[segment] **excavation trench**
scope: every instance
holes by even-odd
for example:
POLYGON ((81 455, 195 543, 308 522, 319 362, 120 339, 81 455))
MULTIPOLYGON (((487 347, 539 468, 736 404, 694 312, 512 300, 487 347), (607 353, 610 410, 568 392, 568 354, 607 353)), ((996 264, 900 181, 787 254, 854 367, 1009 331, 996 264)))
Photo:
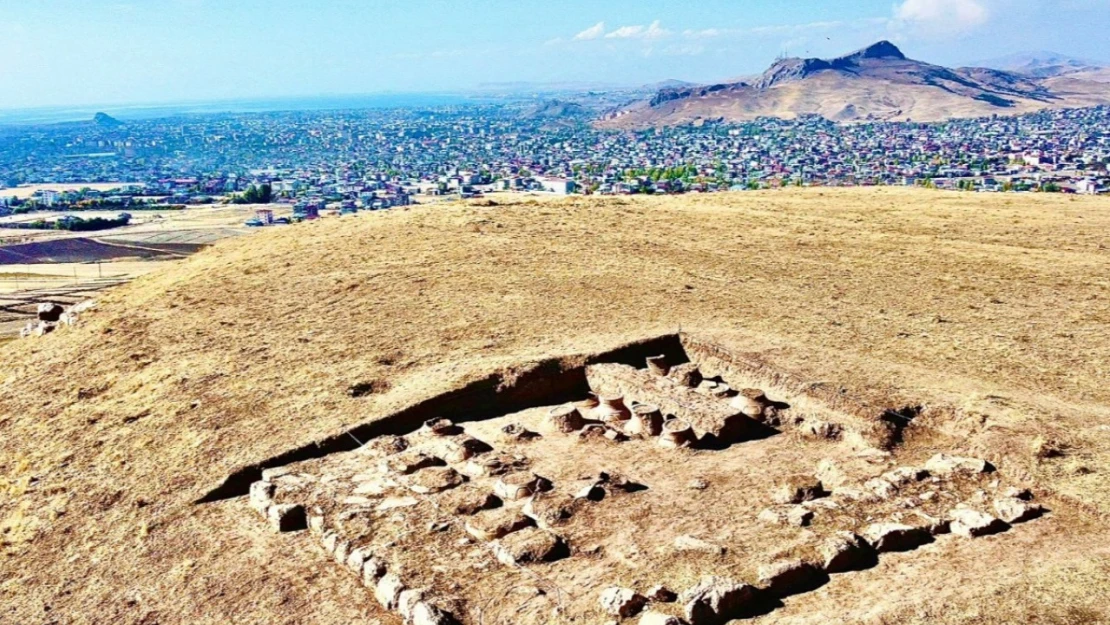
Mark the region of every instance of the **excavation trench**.
POLYGON ((547 359, 496 372, 456 390, 433 397, 395 413, 239 469, 226 478, 221 484, 199 499, 196 503, 208 503, 247 495, 252 483, 261 479, 263 470, 353 450, 364 442, 379 436, 408 434, 416 430, 426 421, 441 417, 460 423, 483 420, 531 408, 579 400, 590 391, 586 373, 586 366, 601 363, 613 363, 642 367, 648 357, 663 355, 668 363, 675 365, 690 362, 679 334, 668 334, 626 344, 604 353, 547 359))

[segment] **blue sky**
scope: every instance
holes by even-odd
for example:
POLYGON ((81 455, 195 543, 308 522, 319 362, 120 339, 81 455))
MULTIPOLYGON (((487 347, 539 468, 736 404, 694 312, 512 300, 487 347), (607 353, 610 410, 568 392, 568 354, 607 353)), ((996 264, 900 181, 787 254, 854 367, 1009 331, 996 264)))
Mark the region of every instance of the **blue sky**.
POLYGON ((485 83, 573 81, 644 84, 670 78, 709 82, 762 71, 781 52, 802 56, 834 56, 885 38, 896 42, 912 57, 944 64, 959 64, 1020 51, 1047 50, 1110 62, 1110 0, 682 0, 512 0, 93 0, 0 0, 0 108, 183 101, 278 96, 457 90, 485 83))

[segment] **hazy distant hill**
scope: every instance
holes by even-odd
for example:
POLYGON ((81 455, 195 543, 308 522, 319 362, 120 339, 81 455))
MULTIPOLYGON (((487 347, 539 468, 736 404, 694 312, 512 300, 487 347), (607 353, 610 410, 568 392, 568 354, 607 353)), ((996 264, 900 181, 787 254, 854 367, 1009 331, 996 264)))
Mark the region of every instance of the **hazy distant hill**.
POLYGON ((814 113, 838 121, 877 120, 904 120, 933 121, 951 118, 1023 113, 1049 107, 1086 106, 1110 102, 1110 87, 1078 74, 1067 74, 1067 80, 1049 79, 984 67, 952 69, 907 58, 894 44, 884 41, 835 59, 778 58, 766 72, 752 80, 700 86, 661 89, 650 100, 609 112, 598 125, 612 127, 639 127, 678 124, 710 120, 744 121, 763 116, 791 118, 814 113))
POLYGON ((1071 74, 1081 73, 1107 69, 1108 64, 1097 61, 1080 59, 1047 51, 1038 52, 1023 52, 975 63, 976 67, 985 67, 1042 78, 1047 78, 1071 74))
POLYGON ((102 112, 97 112, 93 119, 93 123, 98 126, 113 128, 123 125, 122 122, 107 114, 102 112))
POLYGON ((538 119, 578 117, 586 115, 590 112, 579 103, 556 100, 549 100, 527 108, 523 112, 523 117, 538 119))

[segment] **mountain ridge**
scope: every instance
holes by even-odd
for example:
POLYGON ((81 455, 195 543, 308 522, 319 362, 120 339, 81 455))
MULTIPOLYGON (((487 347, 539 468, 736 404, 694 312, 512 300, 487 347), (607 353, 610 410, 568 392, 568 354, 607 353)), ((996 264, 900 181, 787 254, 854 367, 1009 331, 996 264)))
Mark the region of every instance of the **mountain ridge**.
POLYGON ((1110 87, 1075 76, 1078 80, 1050 83, 1037 76, 986 67, 950 68, 908 58, 895 44, 885 40, 835 58, 779 58, 755 80, 662 89, 645 102, 607 113, 598 123, 602 127, 658 126, 712 120, 745 121, 763 116, 787 118, 815 114, 839 121, 911 119, 921 121, 937 121, 950 118, 1025 113, 1049 107, 1086 106, 1110 102, 1110 87))

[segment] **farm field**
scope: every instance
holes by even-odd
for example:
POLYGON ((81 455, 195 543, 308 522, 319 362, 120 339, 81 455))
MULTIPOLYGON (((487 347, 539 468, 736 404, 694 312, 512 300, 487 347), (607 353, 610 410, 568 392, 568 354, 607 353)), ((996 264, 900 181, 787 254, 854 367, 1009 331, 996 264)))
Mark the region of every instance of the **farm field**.
MULTIPOLYGON (((766 526, 759 520, 780 478, 813 474, 826 459, 854 479, 925 464, 938 453, 987 461, 995 471, 962 481, 936 479, 933 498, 950 503, 987 503, 1005 488, 1027 489, 1046 514, 989 536, 939 535, 915 549, 884 554, 872 568, 832 578, 741 623, 1071 624, 1110 621, 1110 330, 1110 200, 1046 194, 966 194, 877 188, 816 189, 674 197, 536 199, 520 196, 327 219, 226 240, 105 292, 77 326, 0 346, 0 473, 11 486, 0 497, 0 621, 88 623, 402 623, 308 531, 278 533, 249 505, 247 491, 265 468, 293 467, 277 496, 327 509, 327 527, 358 540, 379 536, 385 565, 435 594, 459 596, 467 623, 608 622, 596 595, 608 585, 685 590, 701 576, 720 572, 754 583, 760 564, 837 526, 908 518, 910 498, 819 509, 810 527, 766 526), (448 415, 474 436, 550 475, 558 494, 603 471, 640 481, 647 488, 615 492, 575 518, 565 560, 511 567, 415 488, 387 514, 347 514, 382 495, 382 476, 396 456, 372 456, 393 434, 429 446, 422 422, 448 415), (785 406, 773 433, 726 446, 671 450, 641 439, 582 441, 545 432, 533 440, 504 423, 539 432, 548 409, 610 382, 587 377, 656 337, 737 389, 756 385, 785 406), (698 552, 674 554, 669 532, 691 534, 698 552), (870 437, 893 413, 903 421, 878 443, 870 437), (819 437, 804 432, 817 416, 829 425, 819 437), (537 398, 523 392, 539 375, 537 398)), ((682 603, 652 607, 681 613, 682 603)), ((390 478, 411 487, 412 474, 390 478)), ((472 477, 467 487, 495 481, 472 477)))
MULTIPOLYGON (((195 207, 176 211, 137 211, 135 221, 127 227, 92 233, 76 233, 57 231, 0 230, 0 294, 7 296, 0 300, 0 336, 16 335, 33 314, 36 304, 54 299, 65 304, 78 295, 89 298, 99 295, 106 289, 151 272, 170 262, 184 258, 223 239, 241 236, 251 230, 242 226, 242 221, 253 215, 255 207, 195 207)), ((29 220, 59 216, 64 213, 37 212, 29 215, 9 216, 29 220)), ((88 218, 93 213, 80 213, 88 218)))

